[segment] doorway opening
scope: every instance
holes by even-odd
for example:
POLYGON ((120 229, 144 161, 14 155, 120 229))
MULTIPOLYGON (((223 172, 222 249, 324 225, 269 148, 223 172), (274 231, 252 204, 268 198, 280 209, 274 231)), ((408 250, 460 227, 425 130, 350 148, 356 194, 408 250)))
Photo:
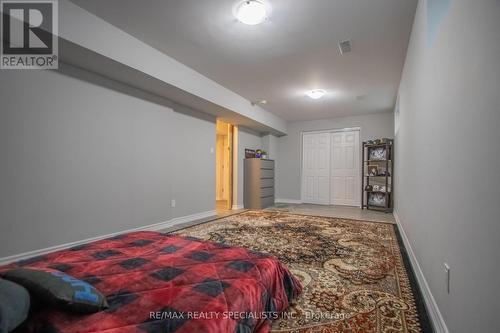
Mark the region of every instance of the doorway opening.
POLYGON ((226 211, 232 209, 233 202, 233 147, 234 137, 233 139, 234 126, 228 123, 218 120, 217 119, 216 126, 216 207, 217 211, 226 211))

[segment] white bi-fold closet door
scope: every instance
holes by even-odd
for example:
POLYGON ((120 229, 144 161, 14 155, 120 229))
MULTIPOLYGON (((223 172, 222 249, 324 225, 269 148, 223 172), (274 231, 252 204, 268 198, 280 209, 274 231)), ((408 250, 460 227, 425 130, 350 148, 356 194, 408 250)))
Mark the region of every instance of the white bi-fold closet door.
POLYGON ((303 147, 302 190, 303 194, 302 201, 307 203, 330 204, 330 186, 329 182, 330 176, 330 148, 331 140, 330 133, 308 133, 303 135, 303 147))
POLYGON ((356 206, 360 206, 360 161, 359 130, 338 131, 315 133, 303 133, 302 192, 302 201, 307 203, 341 205, 356 206))
POLYGON ((359 131, 350 131, 348 132, 335 132, 331 134, 331 157, 330 180, 330 194, 331 198, 330 203, 334 205, 360 206, 360 173, 359 162, 360 158, 359 135, 359 131))

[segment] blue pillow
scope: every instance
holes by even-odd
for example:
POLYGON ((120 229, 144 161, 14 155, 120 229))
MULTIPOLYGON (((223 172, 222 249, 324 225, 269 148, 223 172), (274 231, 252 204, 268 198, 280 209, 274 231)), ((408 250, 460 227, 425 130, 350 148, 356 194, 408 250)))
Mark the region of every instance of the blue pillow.
POLYGON ((44 269, 20 268, 3 273, 3 278, 17 283, 25 287, 34 296, 43 302, 56 306, 63 310, 78 313, 96 313, 109 307, 106 298, 95 288, 86 282, 77 279, 59 271, 44 269))
POLYGON ((17 327, 27 318, 30 307, 30 296, 28 292, 25 288, 10 281, 0 279, 0 333, 5 333, 13 331, 17 327))

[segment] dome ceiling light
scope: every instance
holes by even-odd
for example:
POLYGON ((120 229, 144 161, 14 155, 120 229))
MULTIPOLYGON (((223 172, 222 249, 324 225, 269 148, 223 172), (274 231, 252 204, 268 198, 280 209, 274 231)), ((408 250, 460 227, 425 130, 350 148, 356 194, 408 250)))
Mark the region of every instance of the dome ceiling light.
POLYGON ((322 89, 315 89, 310 91, 309 91, 305 94, 310 98, 315 100, 320 99, 326 95, 326 90, 322 89))
POLYGON ((252 101, 251 104, 253 106, 262 105, 266 105, 268 103, 267 100, 263 99, 262 100, 252 101))
POLYGON ((256 0, 248 0, 241 3, 237 9, 236 14, 237 19, 241 22, 248 25, 256 25, 262 23, 266 19, 267 15, 266 8, 264 4, 260 1, 256 0))

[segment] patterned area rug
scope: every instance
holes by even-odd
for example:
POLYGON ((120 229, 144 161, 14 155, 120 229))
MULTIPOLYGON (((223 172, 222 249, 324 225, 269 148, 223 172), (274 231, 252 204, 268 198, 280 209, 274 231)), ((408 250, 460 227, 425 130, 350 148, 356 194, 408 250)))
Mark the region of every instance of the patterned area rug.
POLYGON ((231 245, 240 246, 274 255, 287 265, 295 276, 300 279, 304 287, 304 291, 297 301, 273 324, 273 332, 349 332, 353 333, 384 332, 421 332, 414 297, 402 259, 394 228, 391 224, 335 218, 300 215, 274 211, 248 211, 242 213, 178 231, 176 233, 231 245))

